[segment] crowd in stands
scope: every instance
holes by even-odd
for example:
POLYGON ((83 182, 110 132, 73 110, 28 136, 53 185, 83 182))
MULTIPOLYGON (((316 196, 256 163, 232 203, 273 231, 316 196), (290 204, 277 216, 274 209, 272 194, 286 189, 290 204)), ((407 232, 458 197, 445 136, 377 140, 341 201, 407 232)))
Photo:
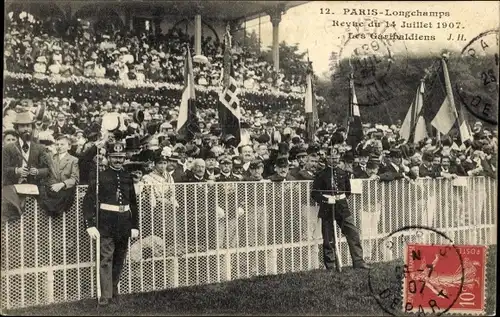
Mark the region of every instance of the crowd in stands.
MULTIPOLYGON (((5 33, 4 64, 5 70, 15 73, 41 74, 56 77, 69 77, 106 78, 125 83, 129 82, 146 83, 162 83, 183 84, 183 66, 186 47, 190 47, 193 53, 194 38, 178 28, 172 29, 165 33, 150 34, 143 32, 125 30, 119 31, 97 32, 88 21, 81 20, 66 26, 64 31, 55 31, 51 25, 24 15, 19 19, 16 13, 9 22, 5 33)), ((286 78, 282 72, 275 73, 272 65, 249 50, 244 50, 239 43, 234 43, 232 52, 235 77, 240 86, 250 90, 262 91, 278 89, 285 92, 304 92, 305 76, 286 78)), ((223 64, 223 42, 208 36, 202 38, 202 53, 209 61, 195 63, 194 68, 195 83, 201 86, 220 86, 223 64)))
POLYGON ((35 113, 40 103, 47 105, 44 116, 36 121, 34 135, 35 139, 46 146, 49 152, 56 154, 56 142, 60 136, 67 135, 71 141, 69 153, 79 159, 80 171, 80 184, 85 184, 89 172, 88 163, 96 153, 96 149, 87 154, 94 144, 103 138, 117 138, 125 141, 128 162, 141 162, 140 173, 145 174, 152 170, 156 157, 162 157, 170 163, 166 167, 172 174, 175 182, 192 181, 191 172, 194 162, 205 166, 204 180, 217 180, 220 176, 222 166, 226 164, 236 180, 260 180, 272 177, 279 165, 287 168, 281 175, 288 180, 305 178, 300 172, 305 169, 313 173, 324 167, 330 157, 328 150, 333 141, 337 149, 340 166, 359 178, 374 178, 386 181, 401 178, 471 176, 496 176, 497 137, 496 130, 485 129, 479 121, 474 127, 474 141, 458 147, 452 137, 445 137, 439 141, 435 138, 429 138, 417 144, 408 144, 399 138, 399 125, 391 126, 364 124, 364 140, 354 149, 346 144, 346 128, 330 123, 320 123, 314 142, 308 142, 305 137, 305 117, 299 113, 245 112, 242 128, 247 136, 239 145, 236 141, 236 137, 231 135, 222 136, 217 121, 217 112, 212 109, 199 109, 200 131, 191 142, 176 133, 176 129, 179 107, 161 109, 158 104, 116 103, 98 101, 77 103, 67 99, 49 98, 43 101, 19 100, 5 100, 4 117, 4 144, 18 141, 12 122, 20 108, 35 113), (115 131, 106 133, 102 126, 109 126, 108 120, 121 123, 115 131), (143 121, 137 120, 138 113, 145 116, 143 121))
MULTIPOLYGON (((44 146, 39 162, 51 171, 48 182, 41 178, 40 169, 31 170, 26 167, 9 169, 11 183, 31 178, 51 191, 40 190, 41 195, 67 191, 70 195, 76 185, 87 185, 91 175, 96 172, 96 161, 101 169, 106 167, 106 142, 117 140, 123 142, 127 155, 125 166, 133 175, 135 184, 177 183, 190 182, 312 180, 319 171, 332 161, 341 168, 351 172, 354 178, 376 179, 382 181, 405 179, 412 182, 419 178, 454 178, 460 176, 484 176, 496 178, 497 158, 497 131, 486 128, 479 121, 473 126, 473 140, 460 145, 454 136, 430 137, 416 144, 406 143, 399 135, 400 123, 389 126, 369 123, 363 125, 363 140, 354 147, 347 144, 346 126, 319 121, 313 139, 306 137, 306 120, 301 110, 280 109, 278 111, 242 110, 241 137, 222 133, 215 107, 199 107, 197 113, 200 131, 190 140, 177 133, 178 105, 130 101, 114 97, 109 99, 95 98, 90 98, 76 101, 70 94, 67 98, 49 97, 38 99, 3 98, 3 147, 19 142, 19 149, 28 152, 31 146, 23 141, 31 126, 32 140, 44 146)), ((106 77, 118 81, 132 80, 183 83, 183 52, 186 44, 193 45, 193 39, 178 29, 158 37, 123 32, 94 34, 84 20, 61 37, 45 30, 43 24, 29 19, 11 21, 6 32, 4 57, 6 69, 12 72, 64 76, 106 77)), ((237 46, 234 52, 237 77, 242 85, 250 89, 264 89, 273 85, 273 76, 270 65, 247 54, 237 46), (245 81, 254 80, 251 86, 245 81)), ((203 42, 203 53, 209 58, 210 66, 198 63, 195 69, 196 81, 199 85, 218 85, 221 76, 222 58, 222 45, 207 37, 203 42)), ((52 204, 56 213, 63 201, 52 204)), ((293 79, 299 87, 301 79, 293 79)), ((66 204, 73 201, 65 197, 66 204)), ((26 160, 33 158, 27 153, 26 160)))

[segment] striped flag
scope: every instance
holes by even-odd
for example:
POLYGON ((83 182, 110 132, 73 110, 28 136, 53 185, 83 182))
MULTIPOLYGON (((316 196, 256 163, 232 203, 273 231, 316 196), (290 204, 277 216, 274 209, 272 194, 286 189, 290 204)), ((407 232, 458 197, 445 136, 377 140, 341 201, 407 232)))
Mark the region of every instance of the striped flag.
POLYGON ((181 103, 179 111, 177 126, 177 132, 185 137, 188 141, 192 140, 195 134, 196 133, 201 132, 198 123, 196 104, 195 90, 192 61, 190 52, 188 47, 186 54, 184 72, 184 90, 183 88, 181 103))
POLYGON ((317 111, 317 107, 315 94, 312 80, 313 74, 312 70, 312 66, 309 62, 309 67, 307 73, 306 81, 307 85, 305 97, 305 104, 306 126, 306 139, 314 143, 316 130, 317 111))
POLYGON ((354 151, 363 138, 363 132, 358 103, 353 80, 353 76, 351 73, 349 84, 350 88, 349 97, 349 120, 348 125, 347 138, 346 143, 351 146, 354 151))
POLYGON ((438 132, 444 135, 448 134, 452 128, 458 129, 458 137, 453 147, 458 148, 465 147, 464 142, 472 139, 472 135, 469 127, 464 118, 463 111, 459 114, 455 105, 453 93, 449 76, 446 60, 442 57, 440 70, 437 77, 440 88, 444 89, 445 95, 438 112, 431 122, 432 126, 435 127, 438 132))
POLYGON ((415 99, 412 103, 405 118, 400 130, 400 137, 408 143, 416 143, 428 137, 427 133, 424 116, 423 115, 423 100, 425 87, 425 83, 423 79, 417 89, 415 99))
POLYGON ((239 90, 237 83, 234 77, 234 72, 232 63, 231 46, 231 36, 229 32, 229 26, 227 26, 224 40, 225 44, 223 63, 223 86, 222 90, 219 94, 218 110, 219 116, 219 122, 223 137, 230 134, 236 138, 239 144, 242 140, 241 135, 240 122, 241 118, 240 101, 238 96, 239 90))

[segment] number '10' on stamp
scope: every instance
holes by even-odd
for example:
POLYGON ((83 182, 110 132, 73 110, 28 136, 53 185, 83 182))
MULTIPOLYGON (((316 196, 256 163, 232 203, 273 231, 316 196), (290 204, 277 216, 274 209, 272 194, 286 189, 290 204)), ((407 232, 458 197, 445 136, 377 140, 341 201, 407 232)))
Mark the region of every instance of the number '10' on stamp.
POLYGON ((408 244, 405 248, 405 272, 403 282, 403 312, 408 313, 428 313, 438 315, 445 313, 450 314, 485 314, 485 288, 487 247, 472 245, 438 245, 408 244))

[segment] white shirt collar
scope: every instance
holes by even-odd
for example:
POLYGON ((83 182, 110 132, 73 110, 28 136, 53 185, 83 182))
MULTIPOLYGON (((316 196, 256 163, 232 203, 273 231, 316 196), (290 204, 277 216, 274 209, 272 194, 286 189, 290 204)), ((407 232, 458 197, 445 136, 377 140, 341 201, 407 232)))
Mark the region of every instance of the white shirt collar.
POLYGON ((19 140, 19 144, 21 148, 22 148, 22 147, 24 143, 28 144, 29 148, 31 145, 31 141, 24 141, 20 139, 19 140))

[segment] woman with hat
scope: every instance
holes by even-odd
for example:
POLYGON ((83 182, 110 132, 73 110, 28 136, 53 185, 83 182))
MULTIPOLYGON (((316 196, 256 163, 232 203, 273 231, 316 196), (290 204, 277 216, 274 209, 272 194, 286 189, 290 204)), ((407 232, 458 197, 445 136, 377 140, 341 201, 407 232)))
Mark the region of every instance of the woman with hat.
POLYGON ((173 243, 174 219, 174 213, 178 206, 174 192, 174 180, 171 174, 167 170, 168 158, 161 149, 153 152, 154 167, 152 172, 142 177, 143 181, 146 186, 145 191, 150 198, 149 202, 151 207, 150 209, 152 214, 144 214, 142 218, 153 223, 149 226, 145 226, 144 236, 148 236, 153 235, 163 237, 163 229, 165 224, 168 238, 166 237, 165 241, 169 241, 173 243))

